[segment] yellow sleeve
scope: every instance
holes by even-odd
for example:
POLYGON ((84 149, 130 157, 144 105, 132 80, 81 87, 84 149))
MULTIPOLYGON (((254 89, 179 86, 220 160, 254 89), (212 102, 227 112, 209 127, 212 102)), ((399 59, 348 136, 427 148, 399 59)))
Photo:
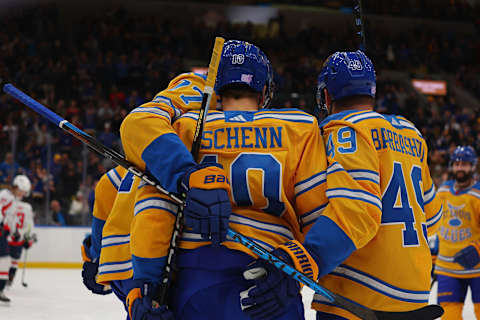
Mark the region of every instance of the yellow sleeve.
POLYGON ((134 279, 139 279, 147 281, 159 281, 161 280, 165 265, 176 216, 178 208, 172 200, 161 194, 153 187, 145 184, 141 182, 137 190, 135 202, 134 215, 130 231, 131 237, 130 248, 131 248, 134 279))
POLYGON ((443 212, 442 201, 437 195, 435 186, 433 183, 427 163, 427 156, 428 152, 425 142, 425 155, 423 171, 422 173, 423 187, 424 192, 423 197, 424 213, 425 211, 427 232, 428 236, 434 235, 438 230, 441 224, 442 212, 443 212))
MULTIPOLYGON (((171 192, 177 192, 177 182, 187 168, 196 165, 189 151, 181 141, 171 126, 173 121, 186 111, 200 108, 201 104, 204 85, 204 79, 197 74, 190 73, 180 75, 170 82, 169 87, 156 95, 153 101, 146 103, 131 111, 121 124, 120 133, 123 147, 127 159, 143 170, 148 169, 161 184, 165 188, 171 192)), ((211 99, 215 104, 215 98, 211 99)))
POLYGON ((295 152, 302 153, 296 169, 295 182, 294 191, 295 189, 295 212, 297 213, 302 232, 306 234, 311 227, 322 213, 327 205, 328 201, 326 197, 326 175, 327 159, 325 155, 325 149, 318 125, 315 120, 311 129, 308 133, 307 139, 304 149, 295 152))
POLYGON ((369 135, 362 130, 357 130, 350 126, 338 124, 325 128, 325 139, 329 164, 327 171, 327 196, 329 200, 329 205, 326 209, 324 214, 337 224, 353 242, 357 249, 366 245, 375 235, 381 223, 382 206, 379 173, 379 161, 375 147, 369 135))
POLYGON ((327 274, 348 257, 355 250, 364 246, 376 235, 381 222, 382 206, 379 179, 379 162, 374 145, 369 135, 346 124, 333 122, 324 128, 323 136, 326 143, 326 151, 329 165, 326 171, 326 195, 328 199, 328 204, 322 214, 308 232, 304 244, 319 266, 320 276, 327 274))

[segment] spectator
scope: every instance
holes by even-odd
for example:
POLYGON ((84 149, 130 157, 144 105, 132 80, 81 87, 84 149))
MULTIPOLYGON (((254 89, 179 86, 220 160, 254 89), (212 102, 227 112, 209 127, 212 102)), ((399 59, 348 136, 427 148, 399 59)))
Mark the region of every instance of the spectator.
POLYGON ((20 167, 18 163, 14 162, 14 158, 12 153, 11 152, 7 152, 5 156, 4 163, 3 161, 0 165, 0 183, 7 184, 11 184, 12 181, 12 177, 16 176, 20 171, 20 167))
POLYGON ((52 200, 51 203, 52 217, 54 225, 61 226, 66 226, 67 224, 65 219, 65 215, 62 212, 61 207, 59 201, 55 200, 52 200))

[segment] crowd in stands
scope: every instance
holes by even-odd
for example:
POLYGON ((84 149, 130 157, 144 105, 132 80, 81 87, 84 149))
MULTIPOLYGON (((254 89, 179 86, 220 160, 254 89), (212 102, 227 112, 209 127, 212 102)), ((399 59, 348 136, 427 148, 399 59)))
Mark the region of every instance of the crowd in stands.
MULTIPOLYGON (((95 136, 105 145, 121 151, 118 131, 122 120, 131 109, 149 100, 177 74, 189 70, 190 61, 209 61, 209 44, 213 42, 213 35, 221 35, 228 39, 248 39, 260 46, 270 58, 274 67, 277 97, 272 104, 279 106, 299 106, 309 111, 312 105, 317 76, 324 59, 335 50, 355 49, 357 45, 351 37, 353 33, 337 34, 326 33, 313 26, 307 26, 293 36, 286 31, 281 17, 262 27, 250 24, 234 25, 223 20, 212 26, 202 16, 192 17, 191 24, 181 24, 151 16, 133 16, 121 8, 101 16, 89 15, 77 23, 66 24, 60 17, 55 5, 46 5, 0 18, 0 78, 13 83, 79 127, 95 136)), ((16 173, 23 172, 29 176, 33 183, 32 200, 37 213, 49 208, 50 215, 37 217, 38 222, 62 225, 87 223, 92 207, 92 191, 96 180, 114 164, 89 151, 77 140, 50 125, 43 119, 2 93, 0 100, 0 184, 8 185, 16 173)), ((439 33, 426 28, 418 28, 394 38, 384 28, 368 29, 370 54, 379 74, 383 68, 424 74, 435 73, 456 74, 456 85, 461 85, 480 97, 480 82, 478 77, 476 56, 480 49, 480 36, 459 33, 439 33)), ((437 97, 422 97, 403 83, 378 80, 377 111, 402 114, 415 123, 429 143, 429 154, 436 182, 440 183, 445 177, 449 153, 458 143, 468 143, 480 150, 480 113, 457 104, 455 96, 437 97)))

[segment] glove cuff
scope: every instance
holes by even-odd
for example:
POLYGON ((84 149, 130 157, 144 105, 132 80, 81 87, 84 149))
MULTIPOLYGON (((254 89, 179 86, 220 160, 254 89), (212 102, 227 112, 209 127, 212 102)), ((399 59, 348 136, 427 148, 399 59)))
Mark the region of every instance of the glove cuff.
POLYGON ((319 273, 319 269, 317 264, 313 258, 308 252, 303 245, 296 240, 291 240, 279 246, 278 248, 284 251, 289 255, 293 262, 296 269, 302 272, 310 278, 316 281, 318 277, 319 273))
POLYGON ((87 250, 88 250, 82 243, 81 248, 82 260, 85 262, 92 262, 91 258, 90 258, 88 253, 87 250))
POLYGON ((132 311, 133 305, 136 299, 142 298, 141 289, 139 288, 134 288, 132 289, 131 289, 127 296, 126 300, 126 304, 130 318, 131 319, 133 319, 132 315, 132 311))
POLYGON ((182 186, 186 191, 193 188, 204 189, 224 189, 228 191, 230 190, 229 183, 225 172, 223 168, 220 164, 212 163, 206 163, 191 168, 186 174, 182 182, 182 186))

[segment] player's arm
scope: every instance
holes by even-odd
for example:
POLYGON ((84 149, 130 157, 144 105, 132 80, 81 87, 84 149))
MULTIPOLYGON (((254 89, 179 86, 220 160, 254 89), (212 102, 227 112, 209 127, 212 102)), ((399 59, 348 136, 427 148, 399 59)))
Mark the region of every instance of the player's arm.
POLYGON ((173 121, 186 111, 200 108, 204 83, 204 79, 197 75, 187 74, 176 78, 170 83, 168 88, 157 95, 154 100, 134 109, 123 121, 120 130, 121 138, 127 159, 142 169, 146 169, 155 176, 162 186, 171 192, 178 193, 177 183, 188 169, 196 164, 193 158, 172 127, 173 121))
POLYGON ((325 132, 324 137, 329 165, 327 169, 327 189, 326 193, 329 203, 308 233, 304 245, 317 262, 320 276, 327 274, 343 261, 355 250, 364 246, 374 237, 378 230, 381 222, 382 210, 379 169, 379 162, 375 148, 371 139, 366 131, 360 130, 341 124, 333 123, 324 128, 325 132))
POLYGON ((437 196, 435 186, 430 175, 429 168, 427 164, 427 156, 428 152, 427 147, 425 142, 423 140, 424 148, 423 147, 424 153, 423 161, 424 165, 422 170, 423 192, 423 202, 424 210, 426 218, 426 224, 428 237, 435 235, 439 228, 443 210, 442 204, 442 200, 437 196))
POLYGON ((162 278, 170 241, 178 208, 174 202, 166 196, 158 192, 154 187, 141 182, 138 187, 136 194, 134 213, 130 231, 131 237, 130 245, 132 256, 132 261, 134 273, 134 279, 154 283, 158 283, 162 278))
POLYGON ((100 255, 103 228, 113 206, 122 178, 125 174, 126 170, 118 165, 117 167, 110 170, 100 178, 95 188, 95 196, 91 231, 91 246, 89 250, 89 255, 92 260, 97 260, 100 255))
MULTIPOLYGON (((311 256, 300 244, 304 239, 304 235, 319 218, 327 205, 326 190, 326 166, 327 162, 324 145, 315 119, 309 129, 299 133, 298 142, 296 149, 289 151, 301 155, 296 170, 294 184, 294 206, 301 233, 296 239, 283 244, 274 250, 273 254, 302 271, 313 279, 318 277, 318 269, 315 262, 311 256)), ((288 305, 297 296, 300 289, 299 284, 281 271, 262 259, 258 259, 254 263, 249 265, 244 273, 244 277, 248 280, 253 280, 255 284, 240 295, 241 299, 242 309, 254 319, 260 313, 266 316, 274 317, 283 309, 281 305, 288 305), (265 274, 257 272, 265 269, 265 274)))

